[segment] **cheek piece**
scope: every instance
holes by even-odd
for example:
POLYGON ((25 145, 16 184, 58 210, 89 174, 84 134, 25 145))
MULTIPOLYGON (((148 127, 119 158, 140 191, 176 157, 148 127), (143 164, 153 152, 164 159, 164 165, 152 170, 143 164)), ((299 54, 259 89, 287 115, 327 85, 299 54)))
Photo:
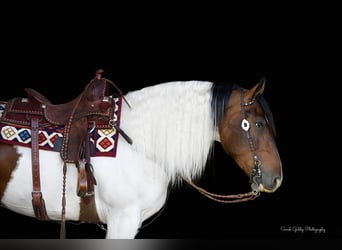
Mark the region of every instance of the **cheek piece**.
POLYGON ((259 195, 259 187, 258 187, 262 176, 261 167, 261 162, 258 156, 257 156, 253 140, 250 133, 250 124, 246 117, 246 112, 245 107, 254 104, 255 100, 255 99, 252 100, 246 103, 244 101, 244 91, 242 91, 241 94, 241 102, 242 120, 241 125, 242 129, 246 132, 246 134, 248 141, 249 146, 252 153, 254 165, 250 176, 251 188, 255 195, 259 195))

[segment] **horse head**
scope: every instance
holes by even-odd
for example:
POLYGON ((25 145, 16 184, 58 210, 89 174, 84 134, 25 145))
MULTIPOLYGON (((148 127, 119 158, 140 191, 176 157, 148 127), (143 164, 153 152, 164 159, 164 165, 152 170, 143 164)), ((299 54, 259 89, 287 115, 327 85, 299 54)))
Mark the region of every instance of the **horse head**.
POLYGON ((233 89, 229 98, 226 102, 222 119, 218 126, 220 141, 222 146, 226 153, 230 155, 237 163, 240 167, 250 178, 252 185, 252 189, 256 189, 262 192, 273 192, 281 185, 282 179, 282 165, 275 141, 276 132, 272 114, 268 105, 262 95, 265 88, 265 80, 264 78, 251 89, 246 89, 238 87, 233 89))

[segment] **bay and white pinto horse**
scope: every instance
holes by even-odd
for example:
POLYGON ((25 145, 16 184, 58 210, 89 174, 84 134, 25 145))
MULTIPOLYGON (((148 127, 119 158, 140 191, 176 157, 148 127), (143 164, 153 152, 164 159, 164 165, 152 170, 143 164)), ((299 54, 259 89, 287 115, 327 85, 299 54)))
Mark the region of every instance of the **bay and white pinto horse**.
MULTIPOLYGON (((107 225, 106 239, 134 238, 143 222, 158 212, 166 201, 168 190, 186 180, 190 183, 196 182, 202 176, 208 158, 212 152, 212 147, 215 141, 220 142, 226 153, 232 157, 246 174, 251 177, 251 186, 255 195, 261 192, 274 192, 282 183, 282 167, 275 141, 275 130, 273 118, 268 106, 262 95, 266 83, 262 81, 249 90, 235 85, 217 84, 205 81, 178 81, 159 84, 127 93, 124 97, 128 103, 122 102, 120 127, 134 141, 131 145, 120 135, 118 140, 116 157, 91 157, 96 183, 94 193, 94 209, 98 220, 94 220, 90 209, 82 203, 82 199, 76 194, 77 182, 77 169, 71 165, 67 168, 65 191, 65 221, 83 221, 89 223, 101 223, 107 225)), ((32 205, 32 182, 31 149, 27 147, 0 143, 0 191, 1 205, 19 214, 35 217, 32 205)), ((41 190, 49 219, 53 221, 61 221, 63 170, 63 162, 58 152, 39 149, 41 190)))

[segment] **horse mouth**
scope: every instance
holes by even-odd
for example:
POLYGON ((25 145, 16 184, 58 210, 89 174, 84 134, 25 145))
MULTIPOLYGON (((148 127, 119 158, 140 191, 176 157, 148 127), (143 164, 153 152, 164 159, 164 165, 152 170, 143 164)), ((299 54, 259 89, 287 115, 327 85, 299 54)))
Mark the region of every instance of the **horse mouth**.
POLYGON ((275 192, 280 186, 282 181, 280 179, 276 179, 275 184, 272 188, 265 188, 263 184, 261 182, 261 185, 260 183, 258 187, 260 192, 271 193, 275 192))

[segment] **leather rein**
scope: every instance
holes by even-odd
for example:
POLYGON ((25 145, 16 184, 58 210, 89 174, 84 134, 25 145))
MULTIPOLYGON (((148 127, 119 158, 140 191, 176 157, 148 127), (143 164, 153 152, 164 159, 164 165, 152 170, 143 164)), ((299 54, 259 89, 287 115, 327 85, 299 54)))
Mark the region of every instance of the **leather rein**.
POLYGON ((241 104, 242 118, 241 127, 246 133, 246 134, 250 149, 253 155, 254 165, 250 177, 251 189, 253 189, 249 192, 238 194, 233 194, 227 195, 217 194, 209 192, 202 188, 198 186, 190 180, 183 177, 184 180, 191 186, 208 198, 221 203, 236 203, 248 201, 257 198, 260 194, 257 179, 261 179, 262 172, 261 171, 261 162, 256 152, 253 140, 250 133, 250 124, 246 117, 246 106, 252 105, 255 101, 255 98, 245 104, 244 99, 244 90, 242 90, 241 95, 241 104))

